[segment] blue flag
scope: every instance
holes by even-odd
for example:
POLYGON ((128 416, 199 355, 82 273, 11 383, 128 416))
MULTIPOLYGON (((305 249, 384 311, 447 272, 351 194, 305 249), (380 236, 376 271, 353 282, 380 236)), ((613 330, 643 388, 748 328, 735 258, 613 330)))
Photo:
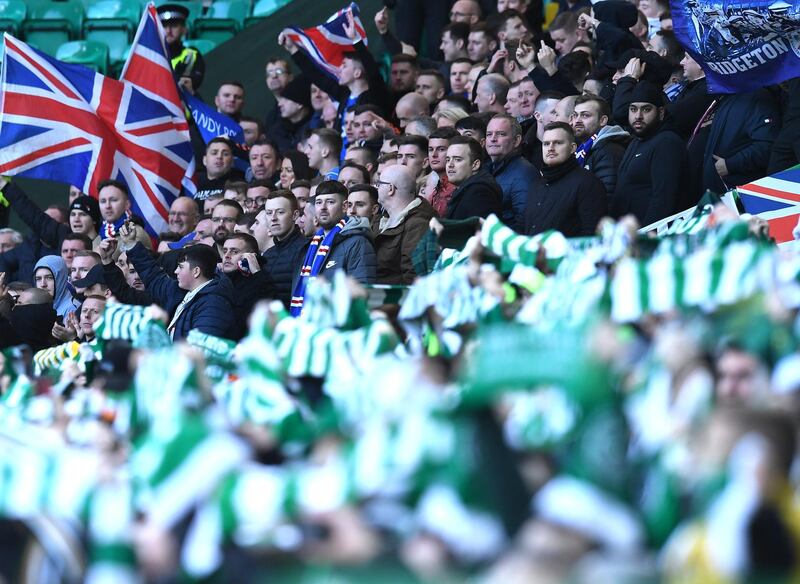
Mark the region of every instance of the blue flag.
POLYGON ((735 93, 749 91, 800 76, 800 1, 766 0, 671 0, 671 11, 675 33, 682 44, 705 71, 710 93, 735 93))
POLYGON ((189 109, 197 127, 203 139, 206 144, 214 138, 221 136, 227 137, 236 144, 241 145, 245 143, 243 130, 236 121, 224 114, 218 112, 198 98, 182 90, 182 98, 189 109))

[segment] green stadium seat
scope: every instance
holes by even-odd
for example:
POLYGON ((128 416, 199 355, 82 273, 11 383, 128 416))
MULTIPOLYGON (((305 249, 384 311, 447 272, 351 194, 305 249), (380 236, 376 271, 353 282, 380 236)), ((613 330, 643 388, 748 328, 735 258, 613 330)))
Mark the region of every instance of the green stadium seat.
POLYGON ((59 47, 56 53, 56 58, 65 62, 84 65, 104 75, 107 73, 109 64, 109 52, 108 48, 105 44, 92 41, 82 40, 68 42, 59 47))
POLYGON ((9 32, 18 36, 21 25, 26 18, 27 6, 23 0, 0 0, 0 32, 9 32))
POLYGON ((248 27, 264 20, 288 3, 286 0, 257 0, 253 7, 252 15, 246 19, 245 26, 248 27))
POLYGON ((207 15, 194 19, 192 34, 194 38, 212 40, 219 45, 236 35, 242 28, 250 8, 248 0, 217 0, 210 5, 207 15))
POLYGON ((84 28, 88 21, 101 20, 127 20, 132 26, 134 30, 138 26, 142 12, 142 8, 135 2, 131 2, 127 0, 92 0, 86 8, 86 16, 84 22, 84 28))
POLYGON ((125 50, 129 45, 138 26, 141 11, 138 3, 133 3, 121 0, 97 0, 89 6, 83 28, 84 39, 103 43, 108 46, 110 65, 116 65, 124 61, 125 50))
POLYGON ((83 6, 78 0, 69 0, 62 2, 33 2, 29 4, 26 19, 23 23, 22 30, 25 41, 37 48, 53 56, 61 45, 80 36, 84 11, 83 6))
POLYGON ((183 44, 187 47, 196 48, 202 55, 206 55, 216 48, 217 44, 213 40, 205 39, 184 39, 183 44))

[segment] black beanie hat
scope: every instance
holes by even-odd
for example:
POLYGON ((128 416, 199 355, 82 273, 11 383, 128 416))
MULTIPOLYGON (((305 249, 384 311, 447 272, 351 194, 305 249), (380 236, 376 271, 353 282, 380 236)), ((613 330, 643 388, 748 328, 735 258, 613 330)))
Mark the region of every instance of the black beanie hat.
POLYGON ((280 96, 307 107, 311 109, 310 82, 306 80, 303 76, 297 76, 291 81, 290 81, 280 94, 280 96))
POLYGON ((101 222, 101 214, 97 200, 90 196, 86 195, 81 195, 74 200, 70 205, 69 210, 77 209, 87 214, 92 218, 96 228, 98 228, 101 222))
POLYGON ((659 107, 664 106, 664 95, 662 89, 656 85, 647 81, 640 81, 635 86, 629 98, 630 103, 640 102, 643 103, 649 103, 659 107))

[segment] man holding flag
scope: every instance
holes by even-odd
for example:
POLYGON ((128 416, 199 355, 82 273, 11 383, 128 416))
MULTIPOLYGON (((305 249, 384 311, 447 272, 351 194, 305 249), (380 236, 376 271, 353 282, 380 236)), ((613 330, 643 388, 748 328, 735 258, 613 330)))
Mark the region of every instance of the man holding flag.
POLYGON ((308 80, 327 93, 338 103, 337 129, 342 128, 345 112, 357 105, 374 104, 385 110, 388 102, 388 95, 384 81, 380 74, 378 65, 366 46, 366 35, 358 19, 358 7, 352 3, 349 8, 340 12, 325 24, 318 27, 307 29, 292 28, 284 30, 278 37, 278 43, 288 51, 297 65, 308 80))

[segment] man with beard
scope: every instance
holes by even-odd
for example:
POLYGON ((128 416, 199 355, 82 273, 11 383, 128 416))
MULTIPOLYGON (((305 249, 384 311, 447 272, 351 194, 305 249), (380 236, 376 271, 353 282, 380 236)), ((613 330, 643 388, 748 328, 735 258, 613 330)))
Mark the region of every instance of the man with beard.
POLYGON ((187 30, 186 22, 189 16, 189 11, 187 7, 179 4, 163 4, 158 9, 158 13, 164 32, 167 47, 172 68, 180 86, 193 94, 199 89, 204 78, 205 64, 201 53, 195 48, 186 47, 182 42, 187 30))
POLYGON ((600 97, 585 94, 578 97, 575 104, 572 126, 578 146, 576 156, 579 163, 594 174, 604 184, 607 193, 615 193, 618 169, 631 138, 629 134, 619 126, 609 125, 610 115, 610 108, 607 102, 600 97))
POLYGON ((234 231, 236 224, 243 212, 242 208, 234 200, 222 200, 214 209, 211 220, 214 225, 213 239, 221 256, 223 243, 234 231))
POLYGON ((232 322, 228 337, 237 341, 243 338, 247 332, 248 318, 253 308, 258 301, 274 296, 267 274, 263 271, 259 258, 258 242, 251 234, 237 233, 228 236, 224 241, 222 247, 222 271, 233 285, 232 303, 233 307, 232 322))
POLYGON ((373 236, 368 218, 359 217, 345 217, 345 204, 348 193, 346 187, 337 181, 325 180, 318 185, 314 199, 314 206, 319 227, 308 246, 301 268, 295 275, 291 303, 291 313, 296 316, 302 311, 306 288, 308 280, 321 274, 329 275, 338 270, 344 270, 346 274, 364 284, 371 284, 375 282, 376 272, 376 258, 372 240, 373 236))
POLYGON ((234 168, 233 145, 227 137, 216 137, 208 142, 203 160, 205 171, 199 182, 198 189, 194 196, 195 200, 202 201, 216 195, 224 193, 224 185, 229 180, 240 180, 244 178, 242 172, 234 168))
POLYGON ((543 160, 542 177, 536 179, 529 192, 525 220, 525 234, 534 235, 549 230, 556 230, 568 237, 590 236, 594 233, 598 222, 607 212, 607 198, 604 186, 592 173, 580 167, 574 155, 577 147, 571 126, 562 122, 554 122, 545 127, 542 140, 543 160))
POLYGON ((647 81, 640 81, 633 90, 629 107, 629 121, 634 138, 627 149, 618 170, 617 187, 611 203, 612 216, 619 217, 632 213, 643 227, 681 210, 678 208, 684 188, 688 165, 685 144, 675 132, 662 128, 665 111, 661 88, 647 81))

